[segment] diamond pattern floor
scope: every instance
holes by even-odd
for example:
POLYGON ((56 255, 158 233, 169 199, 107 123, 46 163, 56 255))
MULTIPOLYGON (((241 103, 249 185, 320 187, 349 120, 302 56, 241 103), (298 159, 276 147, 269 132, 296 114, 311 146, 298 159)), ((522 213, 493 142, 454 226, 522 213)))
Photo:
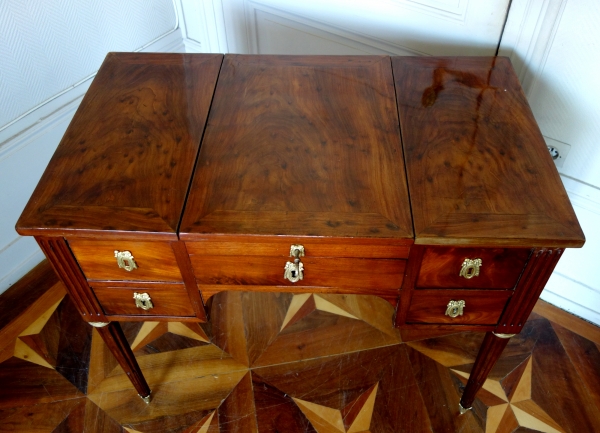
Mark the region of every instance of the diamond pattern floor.
POLYGON ((150 406, 139 398, 95 331, 79 319, 68 296, 63 294, 48 301, 44 310, 23 319, 17 336, 0 344, 0 431, 39 432, 173 432, 189 433, 228 432, 315 432, 319 433, 404 432, 553 432, 580 433, 600 431, 600 350, 597 344, 534 312, 522 333, 512 339, 475 402, 473 410, 460 417, 457 409, 461 390, 468 377, 483 335, 463 333, 405 343, 391 326, 392 306, 379 298, 360 296, 228 292, 215 295, 211 305, 211 324, 140 322, 123 324, 124 330, 153 392, 150 406))

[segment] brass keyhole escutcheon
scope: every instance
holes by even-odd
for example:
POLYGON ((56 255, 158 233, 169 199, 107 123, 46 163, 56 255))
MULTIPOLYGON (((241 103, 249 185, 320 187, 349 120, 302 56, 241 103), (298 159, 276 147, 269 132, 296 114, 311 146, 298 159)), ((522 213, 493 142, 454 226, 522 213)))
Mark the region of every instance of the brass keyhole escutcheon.
POLYGON ((153 308, 154 306, 148 293, 140 293, 134 292, 133 297, 135 301, 136 307, 144 310, 147 311, 153 308))
POLYGON ((118 267, 127 271, 130 272, 138 268, 133 256, 130 251, 121 251, 115 250, 114 255, 117 261, 118 267))
POLYGON ((445 314, 446 315, 452 318, 455 318, 463 315, 463 309, 465 308, 466 304, 464 300, 460 300, 456 301, 451 299, 447 305, 447 308, 445 314))
POLYGON ((304 251, 304 247, 301 245, 291 245, 290 252, 290 257, 294 257, 294 262, 286 262, 284 269, 284 279, 286 279, 293 283, 294 283, 303 279, 304 265, 299 259, 305 255, 304 251))
POLYGON ((482 265, 482 261, 480 258, 474 259, 465 258, 465 260, 463 261, 459 276, 466 278, 466 279, 470 279, 474 277, 479 276, 480 268, 482 265))

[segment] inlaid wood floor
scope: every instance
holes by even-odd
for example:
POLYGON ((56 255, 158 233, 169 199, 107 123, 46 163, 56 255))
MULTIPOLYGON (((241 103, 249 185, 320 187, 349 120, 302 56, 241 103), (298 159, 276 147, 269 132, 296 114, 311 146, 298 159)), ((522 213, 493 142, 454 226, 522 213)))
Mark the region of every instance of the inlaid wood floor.
POLYGON ((366 296, 221 293, 212 301, 210 324, 168 323, 123 323, 124 330, 153 392, 151 404, 146 405, 139 397, 94 330, 80 319, 61 284, 45 264, 0 298, 0 432, 179 432, 183 433, 258 432, 376 433, 381 432, 600 432, 600 330, 542 302, 521 334, 512 339, 479 395, 472 411, 460 417, 457 404, 482 339, 481 334, 463 333, 404 343, 391 325, 393 309, 386 301, 366 296))

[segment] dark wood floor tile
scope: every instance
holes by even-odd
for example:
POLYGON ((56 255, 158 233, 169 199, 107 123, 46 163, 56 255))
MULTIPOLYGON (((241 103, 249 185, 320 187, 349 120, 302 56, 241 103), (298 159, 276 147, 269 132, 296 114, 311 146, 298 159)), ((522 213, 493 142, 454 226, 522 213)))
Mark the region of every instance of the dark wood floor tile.
POLYGON ((584 385, 587 389, 592 399, 595 401, 596 407, 600 409, 600 350, 597 345, 583 337, 578 335, 553 322, 552 326, 569 357, 578 374, 582 379, 584 385))
POLYGON ((277 433, 281 432, 292 433, 317 433, 303 413, 289 395, 266 382, 258 375, 253 372, 252 377, 257 422, 260 433, 277 433))
POLYGON ((240 381, 237 385, 218 408, 218 422, 220 429, 220 433, 258 433, 258 428, 255 413, 255 408, 253 395, 251 374, 249 371, 240 381))
POLYGON ((560 325, 600 346, 600 326, 588 322, 568 312, 546 302, 540 299, 535 306, 534 311, 552 322, 560 325))
POLYGON ((452 367, 466 364, 470 364, 474 362, 483 338, 483 334, 471 333, 466 332, 447 336, 431 338, 427 340, 413 341, 406 344, 410 347, 420 352, 439 363, 447 367, 452 367))
MULTIPOLYGON (((51 433, 67 433, 84 432, 85 416, 86 409, 87 399, 81 399, 81 401, 73 408, 69 414, 51 433)), ((123 429, 119 427, 121 430, 123 429)))
POLYGON ((13 407, 71 399, 84 396, 79 390, 59 373, 53 369, 15 358, 11 358, 0 365, 0 408, 13 407))
POLYGON ((256 367, 278 364, 363 350, 390 345, 399 344, 397 339, 375 328, 362 320, 350 318, 324 311, 315 310, 301 320, 282 330, 278 336, 272 340, 261 356, 251 366, 256 367))
POLYGON ((101 433, 124 433, 125 431, 121 425, 109 416, 96 405, 88 399, 85 404, 84 429, 80 431, 86 433, 88 432, 101 433))
POLYGON ((53 432, 72 412, 78 408, 81 403, 85 404, 85 397, 81 397, 72 399, 53 402, 36 404, 29 404, 25 406, 15 407, 9 407, 0 409, 0 432, 13 432, 42 433, 53 432))
POLYGON ((501 379, 501 384, 509 400, 512 400, 515 392, 516 391, 525 371, 531 363, 528 362, 521 362, 518 366, 508 373, 505 377, 501 379))
POLYGON ((407 348, 415 377, 428 412, 433 432, 458 432, 481 433, 485 431, 480 424, 479 417, 475 416, 471 410, 460 417, 458 410, 460 397, 459 388, 461 384, 458 378, 453 375, 450 370, 426 355, 412 348, 407 348))
POLYGON ((201 421, 211 414, 215 410, 202 410, 200 411, 192 411, 181 414, 177 414, 173 415, 167 414, 147 420, 135 422, 125 422, 124 425, 127 429, 144 433, 183 433, 191 427, 199 426, 195 433, 202 427, 201 421))
POLYGON ((73 303, 67 295, 56 310, 59 317, 60 327, 62 331, 60 335, 56 365, 56 370, 61 374, 81 391, 85 393, 87 389, 88 371, 91 346, 91 339, 92 327, 83 321, 79 315, 73 303))
MULTIPOLYGON (((313 424, 316 422, 329 423, 333 426, 343 421, 342 414, 349 410, 349 406, 358 401, 366 402, 368 398, 364 394, 376 388, 372 408, 365 408, 369 415, 370 432, 414 432, 429 431, 427 413, 412 371, 404 345, 395 345, 386 347, 291 363, 253 369, 255 395, 260 392, 270 395, 276 394, 272 389, 276 389, 287 398, 291 397, 317 431, 327 428, 313 424)), ((293 416, 289 414, 286 419, 299 419, 298 415, 293 416)), ((257 414, 262 406, 257 399, 257 414)))
POLYGON ((28 332, 24 331, 18 338, 25 343, 39 355, 45 359, 52 366, 56 367, 59 348, 59 344, 61 335, 60 318, 60 313, 56 309, 51 315, 43 326, 41 330, 33 329, 28 332))
POLYGON ((533 352, 532 383, 531 395, 534 402, 557 423, 571 433, 576 433, 597 431, 600 425, 600 412, 587 391, 582 379, 578 375, 566 352, 552 327, 549 324, 542 329, 533 352))
POLYGON ((246 334, 242 301, 242 292, 221 292, 212 298, 210 326, 209 332, 213 343, 232 356, 233 358, 249 367, 249 362, 246 338, 246 334))
POLYGON ((265 351, 280 332, 283 321, 292 298, 292 294, 280 293, 260 293, 242 292, 241 298, 243 307, 248 356, 250 365, 254 365, 257 359, 262 356, 265 351))
POLYGON ((170 333, 165 333, 135 352, 136 356, 156 353, 160 353, 205 345, 206 343, 190 338, 170 333))
MULTIPOLYGON (((18 317, 22 316, 25 311, 39 300, 53 286, 59 282, 59 280, 47 260, 44 260, 15 284, 2 293, 0 297, 0 332, 4 331, 10 323, 15 321, 18 317)), ((0 336, 5 337, 1 332, 0 336)), ((48 304, 46 308, 52 305, 48 304)))

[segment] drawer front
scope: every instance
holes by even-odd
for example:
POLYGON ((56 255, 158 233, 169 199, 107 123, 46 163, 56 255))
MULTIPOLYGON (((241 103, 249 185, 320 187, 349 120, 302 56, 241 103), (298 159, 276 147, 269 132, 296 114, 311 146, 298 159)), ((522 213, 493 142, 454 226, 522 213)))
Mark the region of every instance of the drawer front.
POLYGON ((302 280, 293 283, 284 278, 284 273, 286 262, 293 262, 292 258, 280 257, 244 256, 211 256, 189 255, 198 285, 244 285, 267 286, 299 286, 355 288, 387 290, 397 292, 401 287, 406 264, 406 260, 305 257, 300 258, 304 268, 304 276, 302 280))
MULTIPOLYGON (((427 247, 424 253, 417 281, 417 288, 469 288, 510 289, 514 288, 530 254, 530 249, 480 248, 427 247), (480 260, 479 275, 468 278, 460 275, 465 259, 480 260)), ((467 275, 473 270, 467 270, 467 275)))
MULTIPOLYGON (((168 242, 103 241, 82 239, 69 240, 70 247, 85 275, 88 280, 112 280, 135 281, 160 281, 183 282, 172 248, 168 242), (129 271, 119 267, 115 252, 130 252, 137 267, 129 271)), ((127 266, 131 264, 129 260, 125 260, 123 265, 127 266)))
POLYGON ((474 290, 420 290, 414 292, 411 300, 406 322, 409 323, 446 324, 493 325, 497 323, 512 292, 507 290, 488 291, 474 290), (454 317, 446 314, 450 301, 464 301, 464 306, 461 315, 454 317))
POLYGON ((91 286, 106 315, 161 316, 172 316, 183 317, 195 315, 186 290, 183 284, 146 284, 148 285, 130 286, 107 285, 99 286, 91 286), (139 299, 140 306, 136 306, 135 292, 139 299), (148 310, 140 307, 145 306, 148 310))

